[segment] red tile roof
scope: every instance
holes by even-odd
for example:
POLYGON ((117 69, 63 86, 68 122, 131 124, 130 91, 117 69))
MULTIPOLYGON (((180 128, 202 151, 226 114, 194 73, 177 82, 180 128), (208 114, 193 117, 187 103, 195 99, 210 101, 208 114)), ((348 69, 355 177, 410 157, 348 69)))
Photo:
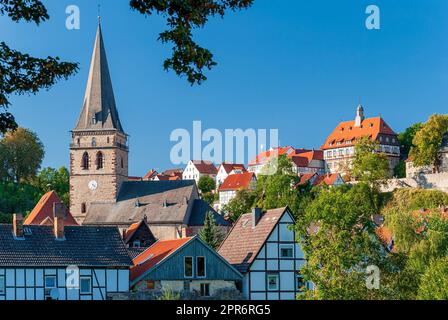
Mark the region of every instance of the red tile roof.
POLYGON ((143 223, 143 220, 141 220, 141 221, 133 223, 126 231, 123 236, 124 239, 123 239, 126 244, 128 241, 132 236, 136 230, 137 230, 141 223, 143 223))
POLYGON ((333 186, 335 183, 339 175, 338 173, 329 174, 321 175, 317 177, 313 184, 315 186, 316 186, 324 184, 328 186, 333 186))
POLYGON ((128 181, 142 181, 142 177, 133 176, 129 176, 128 179, 128 181))
POLYGON ((257 165, 261 165, 269 162, 272 156, 278 156, 286 154, 290 154, 291 152, 295 152, 295 149, 290 146, 286 146, 288 147, 283 147, 273 148, 267 151, 263 152, 256 156, 256 158, 252 160, 249 164, 249 166, 257 165))
POLYGON ((217 169, 211 161, 195 160, 192 161, 198 171, 202 174, 215 174, 217 173, 217 169))
POLYGON ((244 165, 245 164, 236 164, 223 162, 218 169, 218 172, 221 166, 222 166, 226 172, 228 174, 234 170, 239 170, 243 172, 245 172, 247 171, 244 165))
POLYGON ((234 225, 232 229, 223 242, 217 252, 226 259, 229 263, 233 265, 241 272, 246 272, 256 257, 258 253, 263 246, 280 219, 287 210, 287 206, 286 208, 281 208, 270 210, 263 214, 255 228, 252 225, 252 213, 245 214, 241 216, 234 225))
MULTIPOLYGON (((43 195, 39 201, 25 220, 24 223, 26 225, 39 225, 45 221, 45 224, 48 225, 50 220, 53 225, 53 203, 62 203, 59 197, 55 191, 50 191, 43 195)), ((66 217, 63 223, 68 226, 78 226, 78 224, 74 218, 65 207, 66 213, 66 217)))
POLYGON ((342 146, 353 146, 357 140, 363 137, 369 137, 373 140, 376 140, 379 134, 396 135, 396 134, 387 124, 381 117, 375 117, 373 118, 364 119, 360 127, 355 127, 355 121, 348 121, 340 123, 334 130, 327 139, 321 148, 323 150, 338 148, 342 146), (336 142, 340 142, 343 143, 337 146, 336 142))
POLYGON ((158 174, 156 170, 152 169, 143 177, 143 180, 147 181, 152 179, 153 178, 158 174))
POLYGON ((308 173, 304 174, 301 174, 300 177, 300 181, 295 185, 297 186, 304 185, 310 181, 313 177, 317 177, 317 174, 315 173, 308 173))
POLYGON ((251 183, 255 176, 255 174, 250 172, 247 172, 239 174, 234 174, 230 175, 224 180, 223 184, 219 187, 219 191, 235 191, 249 188, 251 183))
POLYGON ((131 281, 135 280, 172 254, 193 238, 191 237, 172 240, 160 240, 147 249, 135 258, 134 257, 133 262, 134 266, 130 268, 130 277, 131 281))

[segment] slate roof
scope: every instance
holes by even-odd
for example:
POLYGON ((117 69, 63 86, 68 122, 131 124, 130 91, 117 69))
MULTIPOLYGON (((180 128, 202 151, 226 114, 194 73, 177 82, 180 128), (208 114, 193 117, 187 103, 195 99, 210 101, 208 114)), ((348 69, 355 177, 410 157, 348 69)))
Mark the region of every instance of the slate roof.
MULTIPOLYGON (((49 224, 53 224, 53 204, 56 203, 62 203, 62 202, 55 191, 50 191, 43 195, 39 201, 25 220, 23 225, 32 225, 49 224)), ((67 225, 77 226, 78 224, 74 218, 69 212, 67 208, 64 205, 65 214, 64 224, 67 225)))
POLYGON ((224 219, 224 217, 218 213, 205 201, 201 199, 195 199, 194 202, 192 213, 189 220, 188 225, 191 226, 203 226, 206 214, 211 211, 215 219, 217 225, 222 226, 231 226, 230 222, 224 219))
POLYGON ((247 272, 249 268, 271 233, 283 215, 288 209, 286 207, 282 208, 274 209, 266 211, 262 216, 254 229, 252 225, 252 213, 241 215, 226 238, 223 242, 217 252, 231 264, 235 266, 239 271, 243 273, 247 272))
POLYGON ((206 211, 214 211, 209 205, 201 200, 197 202, 198 196, 196 184, 194 180, 183 180, 179 181, 140 181, 124 182, 120 189, 116 203, 92 203, 89 208, 83 225, 130 225, 143 219, 146 214, 148 225, 159 224, 188 224, 189 222, 196 223, 205 217, 206 211))
POLYGON ((116 130, 119 132, 124 133, 119 117, 115 102, 114 94, 105 51, 100 24, 98 26, 91 62, 86 90, 82 110, 77 124, 74 131, 89 130, 116 130), (92 121, 93 117, 96 121, 92 121))
POLYGON ((45 226, 25 226, 25 235, 24 240, 18 240, 14 238, 11 224, 0 224, 0 266, 8 267, 13 266, 30 267, 37 266, 65 267, 69 265, 75 265, 79 267, 128 267, 133 265, 117 228, 113 227, 103 227, 65 226, 65 240, 56 240, 54 234, 53 227, 45 226))

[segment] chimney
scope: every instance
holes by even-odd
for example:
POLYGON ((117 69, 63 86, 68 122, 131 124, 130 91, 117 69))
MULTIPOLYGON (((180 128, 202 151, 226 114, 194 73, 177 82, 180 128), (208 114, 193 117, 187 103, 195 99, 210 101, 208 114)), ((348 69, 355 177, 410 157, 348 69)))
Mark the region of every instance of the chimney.
POLYGON ((14 237, 17 238, 22 238, 24 237, 23 222, 23 218, 22 214, 13 214, 13 229, 14 237))
POLYGON ((257 207, 252 209, 252 228, 255 228, 261 217, 262 213, 262 209, 257 207))
POLYGON ((64 229, 64 220, 66 216, 66 210, 63 204, 61 203, 55 203, 53 204, 54 224, 54 233, 56 240, 65 240, 64 229))

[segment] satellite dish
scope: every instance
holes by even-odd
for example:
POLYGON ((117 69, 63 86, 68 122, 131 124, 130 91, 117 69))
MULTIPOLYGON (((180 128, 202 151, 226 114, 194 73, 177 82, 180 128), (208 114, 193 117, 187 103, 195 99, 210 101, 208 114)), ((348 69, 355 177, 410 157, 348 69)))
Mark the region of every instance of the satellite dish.
POLYGON ((58 300, 59 298, 59 290, 57 288, 53 288, 52 290, 51 288, 50 294, 50 298, 53 300, 58 300))

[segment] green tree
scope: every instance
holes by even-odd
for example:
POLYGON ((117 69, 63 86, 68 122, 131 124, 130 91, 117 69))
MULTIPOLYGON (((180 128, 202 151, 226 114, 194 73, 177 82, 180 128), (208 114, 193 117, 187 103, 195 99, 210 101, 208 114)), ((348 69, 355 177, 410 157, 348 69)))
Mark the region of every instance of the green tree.
MULTIPOLYGON (((10 94, 24 94, 28 93, 35 94, 42 89, 47 89, 54 85, 59 79, 66 79, 77 71, 79 65, 66 62, 61 62, 58 57, 36 58, 16 50, 12 49, 4 42, 0 42, 0 134, 17 128, 17 124, 13 115, 7 111, 10 105, 9 98, 10 94)), ((22 21, 29 22, 33 22, 38 25, 50 18, 45 7, 40 0, 0 0, 0 15, 6 15, 16 22, 22 21)))
POLYGON ((439 150, 441 146, 444 136, 448 130, 448 115, 440 115, 434 114, 429 119, 415 135, 410 152, 410 156, 415 166, 433 166, 436 172, 439 172, 440 162, 439 150))
POLYGON ((307 261, 301 271, 307 281, 312 281, 315 287, 315 291, 307 291, 303 297, 310 299, 379 299, 389 295, 387 284, 394 266, 389 260, 383 245, 376 236, 372 215, 378 212, 379 203, 375 194, 376 190, 366 183, 360 183, 350 187, 346 185, 319 190, 315 198, 305 210, 305 215, 296 223, 296 231, 307 261), (366 273, 367 267, 373 265, 379 267, 381 272, 381 282, 379 290, 369 290, 366 285, 366 273))
POLYGON ((448 257, 443 257, 432 261, 426 271, 422 277, 421 284, 418 291, 417 299, 430 300, 448 300, 448 257))
POLYGON ((41 190, 34 186, 27 184, 19 184, 11 182, 0 182, 0 214, 4 215, 9 222, 13 213, 21 213, 26 216, 34 207, 37 203, 40 198, 43 194, 41 190))
POLYGON ((216 184, 214 179, 208 176, 203 176, 199 178, 198 187, 202 194, 208 193, 211 192, 216 189, 216 184))
POLYGON ((389 162, 386 155, 378 151, 380 147, 379 142, 371 140, 367 137, 363 137, 355 146, 355 153, 352 165, 351 176, 358 181, 368 183, 374 186, 378 186, 381 182, 389 176, 389 162))
POLYGON ((417 132, 423 127, 423 123, 416 123, 406 129, 398 135, 398 140, 400 144, 400 146, 401 160, 405 160, 408 158, 410 150, 414 146, 413 144, 413 140, 417 132))
POLYGON ((227 204, 223 207, 223 211, 228 214, 231 221, 236 222, 241 215, 244 214, 249 213, 254 206, 257 198, 257 196, 255 192, 251 190, 247 190, 243 189, 236 192, 236 196, 227 204))
POLYGON ((18 128, 17 130, 7 133, 0 141, 0 149, 2 152, 0 163, 3 167, 0 172, 4 174, 0 179, 4 181, 10 181, 20 183, 31 180, 36 177, 36 175, 41 165, 44 155, 44 148, 42 143, 35 133, 23 128, 18 128))
POLYGON ((49 167, 41 170, 33 181, 32 184, 38 188, 44 193, 51 191, 56 191, 56 192, 64 203, 65 205, 69 206, 70 194, 69 173, 68 168, 62 167, 57 170, 53 168, 49 167))
POLYGON ((199 28, 203 28, 210 18, 217 16, 223 17, 226 11, 230 10, 234 11, 249 8, 252 4, 254 0, 216 0, 214 1, 206 0, 131 0, 130 3, 131 8, 146 16, 150 16, 155 13, 160 15, 166 19, 168 29, 160 34, 159 39, 164 43, 173 43, 172 56, 164 61, 164 70, 173 69, 178 76, 186 76, 189 83, 194 84, 200 84, 208 78, 204 75, 204 70, 209 70, 217 64, 213 59, 213 55, 209 50, 198 45, 193 39, 192 31, 199 28))
POLYGON ((214 216, 210 211, 206 215, 204 222, 204 227, 200 230, 199 234, 200 238, 212 248, 217 249, 223 239, 223 236, 216 224, 216 222, 214 216))

